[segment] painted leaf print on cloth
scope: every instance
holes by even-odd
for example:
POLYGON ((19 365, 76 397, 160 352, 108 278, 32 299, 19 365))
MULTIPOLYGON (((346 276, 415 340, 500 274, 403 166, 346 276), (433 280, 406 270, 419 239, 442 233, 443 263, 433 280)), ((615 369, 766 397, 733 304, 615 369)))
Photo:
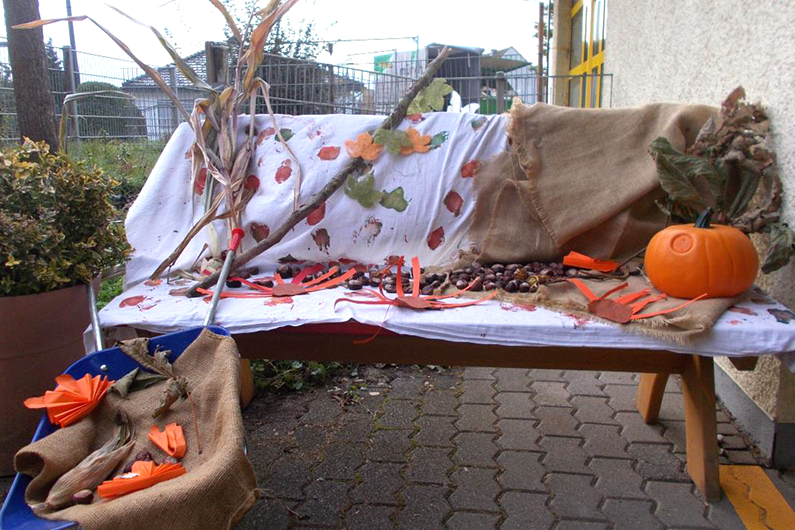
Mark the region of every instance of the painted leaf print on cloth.
POLYGON ((329 161, 334 160, 339 156, 340 152, 340 147, 331 146, 327 146, 320 149, 318 153, 318 158, 325 161, 329 161))
POLYGON ((356 141, 348 140, 345 143, 346 150, 349 155, 354 158, 359 157, 369 161, 374 161, 378 158, 384 146, 373 142, 373 139, 369 133, 363 132, 357 136, 356 141))
POLYGON ((268 225, 253 222, 250 226, 250 232, 252 237, 256 242, 260 242, 269 236, 270 232, 268 225))
POLYGON ((429 234, 427 241, 428 246, 431 250, 435 250, 444 242, 445 238, 444 228, 440 226, 429 234))
POLYGON ((311 226, 317 225, 319 223, 324 219, 325 215, 326 207, 326 203, 324 202, 310 214, 307 218, 307 223, 311 226))
POLYGON ((471 178, 477 175, 480 168, 480 162, 477 160, 472 160, 463 165, 461 169, 461 178, 471 178))
POLYGON ((471 121, 471 126, 474 131, 477 131, 483 127, 488 121, 486 117, 482 116, 475 118, 471 121))
POLYGON ((312 237, 319 250, 327 253, 330 246, 330 237, 327 230, 325 228, 321 228, 312 233, 312 237))
POLYGON ((207 174, 207 168, 202 168, 194 182, 194 192, 198 195, 203 195, 206 184, 207 174))
POLYGON ((453 190, 448 193, 443 202, 446 208, 456 217, 460 216, 460 212, 464 202, 462 198, 456 191, 453 190))
POLYGON ((444 142, 449 138, 449 131, 441 131, 432 137, 429 145, 431 150, 433 150, 441 147, 444 142))
POLYGON ((290 178, 292 174, 292 159, 287 159, 282 162, 280 166, 277 170, 275 174, 275 180, 278 184, 282 184, 290 178))

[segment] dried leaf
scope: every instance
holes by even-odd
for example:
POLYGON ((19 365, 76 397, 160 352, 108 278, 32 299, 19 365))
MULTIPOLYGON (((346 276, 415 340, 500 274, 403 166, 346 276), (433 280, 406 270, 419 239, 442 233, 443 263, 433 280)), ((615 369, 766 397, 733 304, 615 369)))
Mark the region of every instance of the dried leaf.
POLYGON ((141 365, 141 366, 154 372, 171 378, 175 377, 173 373, 173 368, 166 358, 170 351, 166 350, 157 352, 155 357, 148 354, 148 338, 136 338, 120 342, 120 348, 123 352, 141 365))
POLYGON ((109 389, 115 392, 123 398, 126 398, 129 393, 144 389, 169 378, 159 374, 154 374, 142 371, 137 367, 122 378, 116 381, 109 389))
POLYGON ((161 397, 160 402, 152 417, 156 418, 168 410, 169 410, 172 404, 182 397, 187 397, 187 384, 183 378, 173 378, 168 380, 167 384, 161 397))
POLYGON ((767 255, 762 266, 762 271, 767 274, 779 269, 788 263, 790 259, 795 253, 795 235, 788 225, 783 223, 776 223, 770 226, 770 242, 767 255))
POLYGON ((224 17, 230 29, 238 42, 243 42, 242 36, 233 18, 222 3, 218 0, 209 0, 221 13, 224 17))
POLYGON ((740 188, 735 197, 727 213, 729 220, 743 213, 755 194, 761 177, 760 173, 744 169, 740 173, 740 188))
POLYGON ((689 180, 682 167, 674 163, 675 157, 685 157, 675 149, 665 137, 658 137, 651 145, 651 154, 657 166, 657 174, 663 189, 672 200, 681 202, 700 209, 704 206, 701 196, 689 180))
POLYGON ((129 392, 130 387, 136 376, 140 372, 139 368, 136 368, 127 374, 122 378, 118 380, 110 387, 110 391, 114 392, 121 396, 122 398, 126 398, 129 392))
POLYGON ((413 143, 409 137, 406 131, 396 130, 380 129, 374 134, 373 141, 377 144, 383 145, 391 154, 396 155, 400 154, 402 149, 406 147, 413 147, 413 143))

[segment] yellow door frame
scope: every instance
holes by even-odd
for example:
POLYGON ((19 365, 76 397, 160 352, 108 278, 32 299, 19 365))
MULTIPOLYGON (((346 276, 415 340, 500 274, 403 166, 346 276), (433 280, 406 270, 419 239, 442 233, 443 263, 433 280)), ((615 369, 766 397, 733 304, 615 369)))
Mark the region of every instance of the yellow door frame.
MULTIPOLYGON (((569 75, 578 76, 585 74, 585 84, 581 83, 580 98, 580 106, 591 108, 591 96, 592 83, 596 83, 596 107, 601 107, 601 91, 602 85, 597 77, 602 73, 604 61, 604 45, 600 35, 594 35, 595 19, 595 7, 598 0, 578 0, 571 9, 570 22, 583 9, 583 22, 588 25, 585 29, 585 38, 579 37, 582 62, 569 70, 569 75)), ((604 19, 604 10, 606 6, 607 0, 601 0, 602 10, 598 15, 604 19)), ((605 29, 603 23, 601 29, 603 33, 605 29)))

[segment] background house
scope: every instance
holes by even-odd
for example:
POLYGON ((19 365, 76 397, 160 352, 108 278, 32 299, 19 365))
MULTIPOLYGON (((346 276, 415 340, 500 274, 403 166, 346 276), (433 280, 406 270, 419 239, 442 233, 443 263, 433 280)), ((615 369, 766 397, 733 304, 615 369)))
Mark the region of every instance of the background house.
MULTIPOLYGON (((686 102, 719 105, 733 88, 742 84, 751 100, 760 100, 767 106, 773 128, 780 176, 784 185, 784 218, 792 226, 795 221, 795 102, 792 97, 792 87, 795 82, 795 59, 790 52, 795 16, 792 5, 773 0, 706 2, 695 0, 682 0, 675 2, 608 0, 555 0, 554 37, 550 62, 553 74, 580 76, 555 83, 553 91, 555 104, 583 107, 605 106, 605 86, 612 78, 598 74, 612 73, 614 77, 613 106, 624 107, 653 102, 686 102)), ((775 356, 762 357, 754 372, 738 372, 725 358, 717 361, 716 376, 719 396, 777 466, 789 467, 795 464, 795 377, 775 356)), ((775 273, 759 277, 758 284, 777 299, 795 309, 795 265, 791 263, 775 273)))

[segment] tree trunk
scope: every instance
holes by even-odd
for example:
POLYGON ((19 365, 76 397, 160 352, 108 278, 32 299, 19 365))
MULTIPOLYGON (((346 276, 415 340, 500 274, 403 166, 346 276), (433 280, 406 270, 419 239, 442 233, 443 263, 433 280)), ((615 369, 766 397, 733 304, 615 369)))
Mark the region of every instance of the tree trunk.
POLYGON ((20 137, 27 137, 36 141, 45 141, 55 150, 58 145, 54 118, 55 114, 54 100, 51 91, 47 59, 44 46, 42 29, 11 29, 14 25, 29 22, 40 18, 38 0, 3 0, 15 99, 16 103, 17 120, 20 137))

